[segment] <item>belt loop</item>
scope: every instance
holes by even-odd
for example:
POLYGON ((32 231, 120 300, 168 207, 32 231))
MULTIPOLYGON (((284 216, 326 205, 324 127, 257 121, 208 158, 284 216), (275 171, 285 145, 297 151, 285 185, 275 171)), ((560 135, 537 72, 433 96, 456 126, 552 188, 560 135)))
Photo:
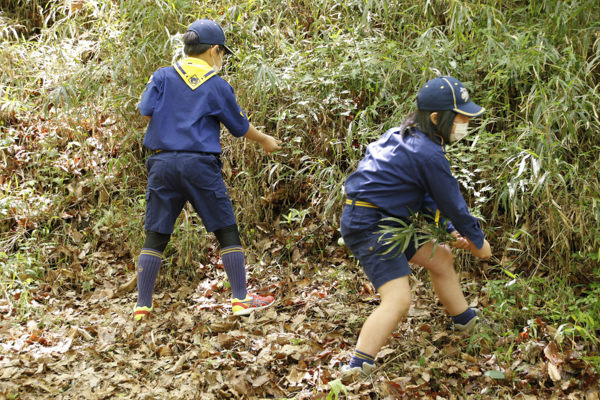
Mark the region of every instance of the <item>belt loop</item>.
POLYGON ((176 151, 174 151, 173 154, 175 156, 177 156, 178 152, 176 151))

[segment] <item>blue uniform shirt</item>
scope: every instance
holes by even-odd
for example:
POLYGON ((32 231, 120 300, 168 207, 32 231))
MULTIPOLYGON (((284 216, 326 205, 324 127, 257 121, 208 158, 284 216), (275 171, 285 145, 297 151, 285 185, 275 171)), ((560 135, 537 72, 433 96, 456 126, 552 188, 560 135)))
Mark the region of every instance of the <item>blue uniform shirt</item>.
POLYGON ((221 153, 219 137, 221 121, 233 136, 240 137, 246 134, 249 128, 249 122, 246 115, 237 103, 233 89, 225 80, 215 75, 193 91, 171 66, 157 70, 148 83, 138 106, 142 115, 152 117, 149 123, 144 140, 143 145, 152 150, 183 151, 215 153, 221 153))
POLYGON ((347 178, 345 185, 347 195, 350 199, 364 201, 374 204, 390 215, 397 217, 411 217, 409 209, 416 213, 420 211, 433 216, 438 209, 453 222, 448 224, 448 232, 455 230, 470 239, 479 249, 483 246, 484 236, 477 219, 470 215, 467 205, 460 191, 458 181, 453 176, 443 148, 440 143, 435 143, 414 127, 413 134, 401 135, 398 127, 388 131, 378 140, 368 146, 364 159, 359 163, 357 171, 347 178))

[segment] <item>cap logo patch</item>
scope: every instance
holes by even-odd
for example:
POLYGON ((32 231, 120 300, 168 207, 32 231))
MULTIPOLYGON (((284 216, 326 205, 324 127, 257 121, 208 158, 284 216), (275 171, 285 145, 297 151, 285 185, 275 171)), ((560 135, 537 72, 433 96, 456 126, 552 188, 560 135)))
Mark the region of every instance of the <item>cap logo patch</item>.
POLYGON ((461 95, 461 97, 466 103, 469 99, 469 95, 467 89, 463 87, 461 87, 460 89, 461 95))

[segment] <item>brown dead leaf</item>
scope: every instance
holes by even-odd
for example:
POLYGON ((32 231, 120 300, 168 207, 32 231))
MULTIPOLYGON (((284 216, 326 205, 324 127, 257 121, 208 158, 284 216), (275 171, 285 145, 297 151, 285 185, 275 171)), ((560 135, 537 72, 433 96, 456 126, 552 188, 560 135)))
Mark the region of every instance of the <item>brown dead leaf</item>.
POLYGON ((599 392, 596 390, 589 390, 586 394, 586 400, 598 400, 599 398, 599 392))
POLYGON ((458 352, 458 350, 450 344, 447 344, 443 347, 442 352, 443 353, 449 357, 453 357, 457 356, 458 352))
POLYGON ((552 364, 553 363, 548 363, 547 365, 548 369, 548 373, 551 379, 555 382, 557 382, 561 380, 561 375, 556 365, 552 364))
POLYGON ((109 198, 110 198, 108 193, 106 189, 105 188, 101 188, 99 192, 99 196, 98 200, 99 204, 106 203, 104 204, 108 203, 109 198))
POLYGON ((76 327, 71 327, 67 335, 68 338, 75 339, 79 336, 79 329, 76 327))
POLYGON ((180 300, 181 300, 187 297, 191 294, 193 293, 193 289, 187 286, 184 286, 179 289, 179 296, 180 300))
POLYGON ((291 383, 297 384, 303 380, 308 380, 311 378, 310 374, 306 372, 300 371, 295 367, 292 367, 292 368, 288 376, 287 375, 287 380, 291 383))
POLYGON ((427 346, 425 350, 425 356, 426 358, 430 358, 437 350, 438 349, 434 346, 427 346))
POLYGON ((270 381, 270 375, 268 374, 266 374, 254 379, 252 383, 254 387, 259 387, 265 384, 266 382, 270 381))
POLYGON ((262 253, 266 251, 272 246, 272 241, 268 238, 266 238, 256 243, 255 247, 262 253))
POLYGON ((170 371, 171 372, 176 374, 182 371, 183 366, 187 360, 187 355, 184 353, 178 360, 170 371))
POLYGON ((388 355, 393 354, 397 351, 396 350, 388 347, 387 348, 383 348, 383 349, 379 351, 376 358, 382 359, 383 358, 388 355))
POLYGON ((136 288, 137 284, 137 274, 135 274, 132 279, 131 279, 127 282, 119 286, 117 293, 120 294, 128 293, 132 291, 136 288))
POLYGON ((307 318, 306 314, 298 314, 292 321, 292 326, 294 330, 299 324, 300 324, 307 318))
POLYGON ((231 165, 228 159, 226 158, 224 158, 222 164, 223 164, 222 169, 222 170, 225 174, 227 178, 227 179, 231 179, 232 175, 232 170, 231 165))
POLYGON ((233 342, 233 338, 223 333, 218 333, 218 338, 220 345, 224 348, 230 348, 233 342))
POLYGON ((439 340, 444 337, 445 337, 449 335, 445 332, 441 332, 436 334, 431 338, 432 342, 435 342, 439 340))
POLYGON ((172 350, 170 346, 168 345, 161 345, 157 350, 157 354, 161 357, 168 357, 172 356, 172 350))
POLYGON ((557 365, 563 363, 564 363, 564 358, 560 353, 560 351, 557 346, 554 342, 550 342, 544 349, 544 354, 546 357, 552 364, 557 365))
POLYGON ((235 326, 235 322, 215 322, 210 325, 210 327, 213 331, 218 332, 225 332, 230 330, 235 326))
POLYGON ((301 289, 310 285, 313 282, 308 278, 306 278, 301 281, 297 282, 295 286, 299 289, 301 289))
POLYGON ((465 361, 471 362, 473 363, 477 363, 478 360, 474 357, 466 353, 461 353, 461 358, 465 361))
POLYGON ((300 252, 298 248, 299 247, 294 247, 294 249, 292 253, 291 261, 294 263, 296 263, 300 258, 300 252))
POLYGON ((73 0, 69 3, 69 7, 70 13, 74 13, 77 11, 82 9, 85 3, 85 1, 81 0, 73 0))
POLYGON ((408 316, 410 317, 419 318, 417 319, 427 318, 431 316, 431 312, 428 309, 422 308, 411 307, 408 312, 408 316))
POLYGON ((88 333, 85 329, 79 328, 78 327, 79 335, 81 336, 87 341, 92 341, 93 339, 93 338, 90 333, 88 333))

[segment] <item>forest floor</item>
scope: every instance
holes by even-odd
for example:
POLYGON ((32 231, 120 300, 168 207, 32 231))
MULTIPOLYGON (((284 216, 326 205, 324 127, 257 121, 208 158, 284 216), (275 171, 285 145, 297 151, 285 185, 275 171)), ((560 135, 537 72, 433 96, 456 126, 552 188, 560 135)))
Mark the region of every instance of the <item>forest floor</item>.
POLYGON ((97 258, 104 266, 89 283, 90 291, 65 289, 49 275, 47 284, 29 292, 29 305, 36 311, 27 319, 6 300, 0 300, 0 398, 21 399, 103 399, 114 398, 135 399, 318 398, 380 399, 411 398, 418 399, 598 399, 598 376, 585 358, 590 356, 589 347, 570 339, 555 340, 558 328, 539 320, 531 321, 516 336, 511 314, 502 322, 485 308, 494 309, 482 277, 461 267, 459 275, 470 305, 480 307, 488 317, 479 333, 469 337, 452 331, 448 316, 431 289, 425 270, 416 266, 411 277, 414 305, 376 359, 377 369, 367 381, 357 377, 341 380, 339 367, 350 360, 361 324, 379 302, 378 296, 346 248, 330 244, 319 259, 307 259, 298 251, 288 254, 288 261, 278 264, 284 245, 273 235, 255 246, 271 256, 260 260, 250 254, 248 258, 249 288, 254 292, 276 296, 276 305, 243 318, 231 315, 228 286, 216 247, 209 258, 211 265, 196 264, 195 278, 173 280, 164 269, 154 298, 155 314, 148 322, 135 323, 131 311, 136 299, 135 267, 110 251, 88 254, 85 249, 72 247, 76 259, 97 258))

